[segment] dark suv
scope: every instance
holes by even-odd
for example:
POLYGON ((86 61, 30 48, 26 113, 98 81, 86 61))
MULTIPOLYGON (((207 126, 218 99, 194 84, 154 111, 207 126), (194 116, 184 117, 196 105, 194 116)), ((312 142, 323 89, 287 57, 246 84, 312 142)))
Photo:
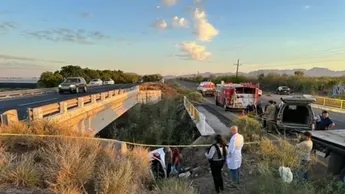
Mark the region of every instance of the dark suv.
POLYGON ((276 90, 276 94, 283 95, 290 95, 291 92, 289 87, 285 86, 279 86, 276 90))
POLYGON ((68 77, 58 86, 58 90, 60 94, 65 92, 74 93, 79 93, 80 91, 87 92, 87 84, 84 78, 80 77, 68 77))

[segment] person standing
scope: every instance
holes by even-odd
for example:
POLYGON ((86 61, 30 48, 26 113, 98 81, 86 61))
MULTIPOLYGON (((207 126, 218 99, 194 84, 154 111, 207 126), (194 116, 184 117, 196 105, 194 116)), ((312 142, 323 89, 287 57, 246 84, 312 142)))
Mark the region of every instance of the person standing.
POLYGON ((301 153, 300 158, 300 165, 297 176, 299 180, 307 181, 309 179, 309 175, 308 171, 310 167, 311 156, 311 152, 313 147, 313 143, 311 139, 311 135, 312 136, 310 132, 304 132, 304 135, 305 139, 300 143, 295 146, 300 150, 301 153))
POLYGON ((267 111, 265 113, 266 122, 267 130, 268 132, 272 132, 273 131, 274 123, 275 125, 276 115, 276 105, 274 105, 274 101, 270 100, 269 103, 268 108, 267 106, 267 111))
POLYGON ((231 176, 233 185, 238 184, 239 184, 240 174, 240 169, 242 161, 242 148, 244 144, 244 139, 242 135, 238 133, 238 127, 233 125, 230 129, 230 133, 232 134, 229 145, 227 155, 227 161, 226 159, 228 170, 229 168, 229 175, 231 176))
POLYGON ((284 104, 283 98, 280 98, 281 102, 279 103, 278 108, 281 108, 284 104))
POLYGON ((327 130, 331 128, 335 127, 335 125, 333 121, 329 118, 329 114, 328 111, 324 110, 322 113, 321 117, 320 115, 320 120, 316 122, 316 130, 327 130))
MULTIPOLYGON (((164 147, 163 149, 165 154, 165 158, 164 158, 166 170, 167 176, 167 178, 169 178, 171 171, 173 160, 173 155, 172 151, 170 147, 164 147)), ((168 144, 164 142, 163 145, 167 145, 168 144)))
POLYGON ((222 169, 224 165, 226 158, 227 151, 226 148, 226 144, 221 135, 216 135, 215 138, 215 142, 205 154, 205 156, 209 159, 211 171, 213 179, 216 192, 219 193, 224 190, 224 186, 222 174, 222 169))

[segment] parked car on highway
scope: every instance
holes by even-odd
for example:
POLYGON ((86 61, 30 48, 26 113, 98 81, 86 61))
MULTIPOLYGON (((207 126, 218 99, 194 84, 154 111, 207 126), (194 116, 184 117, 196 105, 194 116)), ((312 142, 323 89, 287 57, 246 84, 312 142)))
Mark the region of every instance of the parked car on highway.
POLYGON ((91 85, 98 85, 99 86, 103 84, 103 81, 100 79, 93 79, 88 83, 91 85))
POLYGON ((84 78, 80 77, 67 77, 58 87, 58 91, 60 94, 66 92, 75 93, 79 93, 80 91, 87 92, 87 84, 84 78))
POLYGON ((114 80, 110 79, 105 79, 103 83, 105 85, 111 85, 115 84, 114 80))
POLYGON ((201 93, 204 96, 208 95, 212 95, 213 96, 216 90, 216 87, 214 83, 207 81, 205 82, 201 82, 197 88, 197 91, 201 93))
POLYGON ((276 92, 274 93, 281 95, 290 95, 291 91, 290 93, 290 88, 286 86, 279 86, 276 90, 276 92))
POLYGON ((278 130, 283 131, 285 128, 287 132, 292 131, 290 132, 295 132, 295 131, 299 132, 307 130, 314 130, 317 118, 311 106, 316 100, 316 99, 309 95, 302 95, 300 96, 288 96, 282 98, 283 103, 279 109, 277 114, 276 123, 278 130))

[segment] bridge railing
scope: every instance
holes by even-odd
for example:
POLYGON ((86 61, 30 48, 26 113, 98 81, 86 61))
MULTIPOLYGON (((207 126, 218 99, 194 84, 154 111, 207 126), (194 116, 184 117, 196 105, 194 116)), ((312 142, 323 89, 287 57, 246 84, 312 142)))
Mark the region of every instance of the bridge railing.
POLYGON ((84 96, 63 101, 46 105, 40 107, 30 108, 28 110, 29 119, 30 121, 47 117, 52 116, 56 114, 62 114, 67 112, 72 109, 77 108, 81 108, 85 106, 83 105, 93 104, 113 97, 121 94, 125 94, 127 92, 135 90, 138 90, 138 87, 133 87, 129 88, 123 89, 118 89, 91 95, 84 96))
POLYGON ((336 99, 332 98, 320 97, 315 97, 316 99, 315 105, 316 104, 324 106, 333 107, 331 108, 345 109, 345 100, 336 99))
POLYGON ((206 116, 197 110, 194 105, 190 102, 186 96, 184 96, 184 106, 187 111, 197 126, 197 127, 200 131, 202 133, 206 132, 206 116))

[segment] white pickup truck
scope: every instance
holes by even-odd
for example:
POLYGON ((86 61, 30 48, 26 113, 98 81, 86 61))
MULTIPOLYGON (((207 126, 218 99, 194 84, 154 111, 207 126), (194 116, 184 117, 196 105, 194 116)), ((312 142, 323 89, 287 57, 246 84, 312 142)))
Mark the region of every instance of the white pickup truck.
POLYGON ((208 81, 206 82, 201 82, 197 88, 197 91, 201 93, 204 96, 209 95, 214 96, 216 89, 216 85, 213 83, 208 81))

